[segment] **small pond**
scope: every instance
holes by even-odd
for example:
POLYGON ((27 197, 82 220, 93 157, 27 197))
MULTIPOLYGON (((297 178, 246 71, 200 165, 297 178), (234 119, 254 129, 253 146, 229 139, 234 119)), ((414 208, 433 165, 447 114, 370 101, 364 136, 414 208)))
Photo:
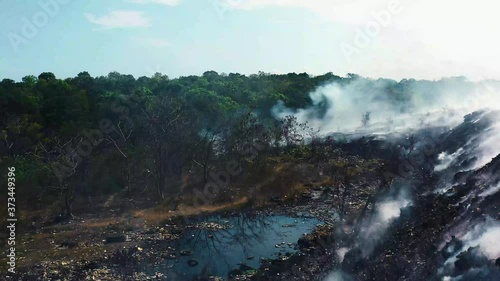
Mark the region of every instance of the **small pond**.
POLYGON ((296 252, 296 244, 299 238, 304 234, 312 231, 320 221, 313 218, 278 216, 247 216, 242 215, 233 217, 212 217, 201 222, 209 227, 187 231, 183 237, 174 243, 171 253, 175 254, 175 258, 165 260, 159 264, 154 265, 148 264, 142 269, 151 273, 160 272, 166 275, 168 280, 190 280, 195 276, 218 276, 226 278, 231 270, 240 268, 241 264, 256 269, 260 267, 260 259, 276 258, 280 255, 296 252), (221 229, 214 229, 213 225, 226 226, 221 229))

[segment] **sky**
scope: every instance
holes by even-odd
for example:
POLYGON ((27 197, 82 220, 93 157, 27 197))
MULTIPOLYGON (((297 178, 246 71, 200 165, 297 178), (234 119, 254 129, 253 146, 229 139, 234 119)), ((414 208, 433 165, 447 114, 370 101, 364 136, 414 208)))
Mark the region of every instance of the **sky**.
POLYGON ((205 0, 0 0, 0 79, 7 78, 18 80, 27 75, 50 71, 60 78, 72 77, 85 70, 94 76, 105 75, 112 71, 139 76, 152 76, 156 71, 174 77, 201 74, 205 71, 214 70, 220 73, 235 73, 250 74, 262 71, 272 73, 306 72, 315 75, 331 72, 343 76, 349 73, 375 78, 383 77, 398 80, 405 78, 438 80, 443 77, 464 76, 472 80, 489 79, 500 79, 500 38, 496 29, 500 26, 499 3, 493 0, 458 1, 450 0, 205 0))

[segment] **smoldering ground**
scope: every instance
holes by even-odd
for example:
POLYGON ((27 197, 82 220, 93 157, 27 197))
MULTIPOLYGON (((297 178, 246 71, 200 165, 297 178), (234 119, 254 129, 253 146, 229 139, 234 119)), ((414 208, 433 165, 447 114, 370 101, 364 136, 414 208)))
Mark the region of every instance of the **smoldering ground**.
POLYGON ((488 81, 473 82, 462 77, 448 78, 435 81, 404 79, 399 82, 387 79, 380 79, 374 80, 357 76, 352 76, 325 85, 318 88, 310 94, 311 106, 304 108, 287 108, 284 102, 279 102, 273 109, 273 113, 277 118, 293 114, 301 123, 306 122, 310 126, 324 134, 335 132, 350 132, 358 130, 365 130, 372 133, 381 132, 387 133, 397 131, 402 131, 431 125, 436 126, 442 125, 451 126, 458 125, 465 114, 483 108, 500 109, 500 97, 497 93, 500 88, 500 83, 488 81), (363 116, 369 112, 369 122, 363 122, 363 116))

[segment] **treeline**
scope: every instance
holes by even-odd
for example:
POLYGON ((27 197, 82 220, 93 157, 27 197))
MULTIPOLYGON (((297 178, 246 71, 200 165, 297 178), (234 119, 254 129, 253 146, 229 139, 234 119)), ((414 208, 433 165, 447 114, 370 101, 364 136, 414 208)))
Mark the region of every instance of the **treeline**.
POLYGON ((300 126, 292 116, 276 121, 271 115, 271 108, 281 100, 290 108, 306 107, 311 104, 309 93, 320 85, 344 79, 330 73, 314 77, 304 74, 273 75, 262 73, 255 75, 225 74, 209 71, 200 76, 191 76, 172 79, 159 73, 152 76, 138 78, 113 72, 106 76, 92 77, 85 71, 73 78, 57 79, 53 73, 43 73, 38 76, 25 76, 20 83, 6 78, 0 82, 0 150, 2 171, 8 166, 15 166, 17 171, 18 191, 23 196, 19 200, 30 207, 41 208, 48 202, 61 201, 67 216, 71 216, 71 205, 75 197, 111 193, 123 190, 130 193, 150 187, 161 196, 174 195, 185 182, 185 174, 199 174, 202 182, 207 180, 209 172, 226 159, 241 159, 241 152, 253 146, 264 146, 266 151, 301 141, 298 131, 300 126))
MULTIPOLYGON (((206 183, 211 172, 234 160, 241 166, 244 162, 245 152, 259 151, 258 162, 265 155, 280 154, 284 148, 301 144, 306 134, 309 139, 315 139, 315 132, 291 116, 279 119, 272 117, 271 110, 280 100, 289 110, 299 108, 329 106, 313 103, 309 94, 318 87, 333 82, 346 85, 354 81, 363 80, 369 90, 382 83, 350 74, 344 78, 329 73, 319 76, 311 76, 305 73, 299 74, 274 75, 265 73, 247 76, 235 73, 225 74, 209 71, 200 76, 190 76, 173 79, 159 73, 152 76, 139 78, 114 72, 106 76, 92 77, 85 71, 72 78, 59 79, 52 73, 43 73, 38 76, 26 76, 19 82, 4 78, 0 83, 0 169, 5 172, 8 166, 15 166, 18 192, 22 194, 21 203, 34 208, 44 208, 48 202, 60 202, 67 217, 71 215, 71 205, 75 198, 101 195, 122 191, 130 195, 139 190, 152 190, 162 197, 174 196, 183 187, 206 183)), ((383 80, 384 89, 396 102, 406 100, 411 91, 405 89, 418 82, 411 80, 383 80)))

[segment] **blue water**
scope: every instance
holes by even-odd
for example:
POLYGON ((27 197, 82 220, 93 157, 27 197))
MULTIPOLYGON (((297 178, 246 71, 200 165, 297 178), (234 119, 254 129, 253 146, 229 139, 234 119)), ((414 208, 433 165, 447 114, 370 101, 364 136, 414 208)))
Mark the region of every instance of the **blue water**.
POLYGON ((160 272, 166 275, 167 280, 190 280, 194 277, 202 274, 206 276, 212 275, 226 278, 231 270, 239 268, 240 262, 257 269, 260 265, 260 258, 277 258, 279 253, 283 254, 296 252, 295 246, 299 238, 305 233, 311 232, 320 221, 312 218, 295 218, 283 216, 267 216, 249 217, 240 216, 228 218, 213 217, 204 221, 228 224, 231 228, 215 231, 200 229, 192 230, 185 234, 174 246, 177 258, 173 260, 167 260, 157 265, 148 265, 148 272, 160 272), (191 251, 191 256, 179 256, 179 250, 191 251), (187 265, 189 260, 197 260, 198 266, 187 265), (276 247, 277 243, 281 246, 276 247))

